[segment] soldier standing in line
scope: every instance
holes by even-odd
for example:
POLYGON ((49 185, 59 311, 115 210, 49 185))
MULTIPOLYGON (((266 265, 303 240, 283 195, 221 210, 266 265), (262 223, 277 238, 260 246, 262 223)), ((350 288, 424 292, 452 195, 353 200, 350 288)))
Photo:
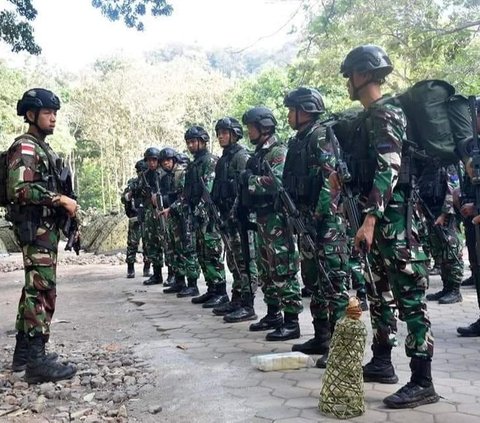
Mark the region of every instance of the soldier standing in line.
POLYGON ((163 257, 163 235, 160 229, 160 218, 158 214, 155 196, 160 190, 159 186, 161 177, 159 165, 160 150, 155 147, 148 147, 144 154, 144 159, 147 164, 147 170, 143 172, 140 178, 139 188, 142 195, 142 201, 144 205, 145 214, 142 234, 143 244, 148 260, 152 263, 153 269, 153 275, 142 283, 145 285, 154 285, 163 283, 162 268, 164 264, 163 257))
POLYGON ((25 282, 19 303, 16 324, 17 334, 12 366, 13 371, 26 370, 25 378, 28 383, 52 382, 72 378, 76 372, 75 366, 55 361, 58 355, 45 353, 45 345, 48 341, 50 333, 50 326, 56 303, 56 275, 58 246, 60 231, 66 218, 74 218, 78 210, 77 201, 59 193, 60 182, 57 156, 45 141, 46 137, 54 132, 57 112, 60 108, 60 102, 57 96, 49 90, 38 88, 27 91, 17 105, 17 114, 24 117, 25 122, 29 124, 27 133, 17 137, 9 149, 7 159, 7 197, 11 204, 7 208, 7 219, 12 222, 15 235, 22 250, 25 274, 25 282))
POLYGON ((434 341, 424 297, 428 284, 427 259, 419 240, 416 222, 409 214, 408 199, 411 177, 407 172, 400 172, 402 161, 402 147, 406 139, 406 117, 401 109, 388 103, 388 99, 382 96, 381 87, 386 77, 393 69, 392 63, 382 48, 374 45, 362 45, 349 52, 341 66, 341 73, 348 79, 347 86, 351 100, 359 100, 365 109, 363 125, 344 147, 348 166, 352 176, 351 186, 353 191, 359 194, 359 204, 362 210, 363 221, 355 236, 355 247, 368 253, 372 269, 374 288, 367 286, 373 332, 373 358, 364 368, 364 380, 382 383, 396 383, 398 378, 391 362, 391 349, 396 343, 396 328, 395 308, 398 307, 400 319, 407 323, 408 334, 405 342, 406 354, 410 359, 411 378, 409 382, 393 394, 383 399, 388 408, 408 408, 439 401, 431 378, 431 359, 433 355, 434 341))
POLYGON ((462 245, 460 240, 453 201, 454 190, 458 188, 459 184, 458 176, 454 165, 442 166, 433 160, 428 167, 423 166, 422 172, 418 180, 418 194, 421 200, 418 208, 425 218, 426 229, 426 236, 423 242, 424 248, 429 250, 432 257, 439 267, 443 286, 441 291, 426 296, 426 300, 434 300, 441 304, 450 304, 462 301, 462 296, 460 292, 460 288, 463 276, 462 245))
POLYGON ((215 168, 218 158, 208 151, 207 146, 210 138, 205 129, 199 126, 192 126, 186 132, 184 137, 188 148, 194 159, 187 167, 185 178, 185 185, 183 195, 183 200, 189 211, 193 215, 194 241, 199 262, 202 269, 207 286, 207 293, 191 299, 193 304, 202 304, 202 308, 212 308, 229 301, 226 289, 225 271, 223 262, 221 237, 214 227, 213 223, 209 220, 207 207, 203 198, 205 189, 211 192, 215 173, 215 168))
MULTIPOLYGON (((126 260, 127 266, 127 278, 135 278, 135 273, 134 265, 136 260, 136 256, 142 235, 143 210, 143 206, 139 188, 140 178, 143 172, 147 170, 147 166, 145 160, 139 160, 135 165, 137 176, 128 180, 127 185, 121 197, 121 201, 125 208, 125 212, 129 220, 128 227, 126 260)), ((143 260, 144 262, 143 273, 144 278, 150 276, 150 264, 143 250, 143 260)))
MULTIPOLYGON (((284 105, 289 108, 288 123, 297 133, 289 140, 288 149, 283 174, 283 185, 295 204, 305 225, 316 245, 318 257, 308 261, 309 265, 314 267, 316 279, 310 304, 310 310, 313 318, 314 338, 302 344, 295 344, 291 351, 299 351, 308 354, 320 354, 324 356, 317 362, 317 367, 325 367, 328 355, 330 341, 336 322, 345 315, 346 307, 348 302, 347 283, 349 250, 346 236, 344 219, 338 210, 340 195, 339 189, 332 189, 328 178, 335 169, 335 157, 331 147, 326 138, 326 130, 319 120, 320 115, 326 112, 321 94, 316 89, 307 87, 300 87, 291 91, 285 96, 284 105), (318 258, 323 262, 334 292, 327 293, 327 281, 318 266, 318 258)), ((312 254, 300 233, 299 238, 300 249, 305 255, 312 254)))
POLYGON ((160 164, 165 173, 160 182, 161 191, 163 198, 164 214, 167 218, 167 247, 170 260, 175 279, 173 284, 164 290, 164 293, 176 293, 179 298, 199 295, 197 280, 199 276, 200 270, 193 242, 193 233, 189 228, 188 221, 189 217, 188 212, 179 198, 184 189, 186 168, 187 166, 180 158, 178 152, 168 147, 161 150, 160 155, 160 164), (185 278, 187 278, 188 286, 186 285, 185 278))
POLYGON ((231 301, 214 307, 213 313, 217 315, 223 315, 225 321, 232 323, 248 320, 255 320, 257 317, 254 310, 254 296, 257 286, 257 272, 254 255, 252 258, 250 252, 254 250, 253 240, 246 236, 243 240, 249 244, 242 247, 242 240, 240 236, 238 218, 232 215, 239 210, 234 210, 235 201, 237 197, 240 173, 244 170, 250 156, 244 147, 237 143, 243 136, 243 130, 239 121, 232 117, 225 117, 216 122, 215 130, 220 145, 223 149, 223 153, 215 168, 215 177, 212 189, 212 199, 218 208, 224 227, 217 229, 225 231, 230 241, 232 251, 227 250, 227 264, 233 276, 232 292, 231 301))
POLYGON ((299 264, 299 257, 293 234, 288 226, 286 218, 282 212, 276 211, 274 205, 278 194, 275 182, 267 174, 264 162, 269 164, 279 184, 281 184, 286 154, 286 147, 278 141, 275 135, 276 120, 271 110, 262 106, 249 109, 242 117, 242 121, 247 127, 250 140, 256 147, 254 155, 247 163, 246 169, 241 176, 241 190, 240 194, 242 205, 255 212, 258 231, 258 257, 257 262, 259 279, 267 306, 267 315, 249 327, 251 331, 275 330, 266 335, 266 341, 280 341, 300 338, 299 314, 303 309, 300 286, 296 276, 299 264))

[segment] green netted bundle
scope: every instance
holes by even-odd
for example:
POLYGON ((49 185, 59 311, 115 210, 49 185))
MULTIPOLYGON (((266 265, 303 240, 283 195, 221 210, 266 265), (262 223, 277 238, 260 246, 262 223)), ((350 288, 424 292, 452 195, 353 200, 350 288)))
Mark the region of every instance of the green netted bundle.
POLYGON ((362 369, 362 362, 364 355, 367 332, 365 324, 358 319, 362 313, 357 298, 350 298, 347 314, 345 318, 337 322, 331 342, 326 371, 323 377, 323 385, 320 393, 319 408, 321 412, 327 415, 332 415, 340 419, 346 419, 362 415, 365 411, 363 374, 362 369))

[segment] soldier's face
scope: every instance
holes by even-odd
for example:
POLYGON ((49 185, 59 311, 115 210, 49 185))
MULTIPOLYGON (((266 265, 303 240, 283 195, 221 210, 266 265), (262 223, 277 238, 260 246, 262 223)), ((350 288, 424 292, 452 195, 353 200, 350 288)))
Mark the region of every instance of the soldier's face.
POLYGON ((298 109, 294 107, 289 107, 288 116, 287 114, 288 122, 289 126, 293 129, 296 129, 302 125, 310 121, 311 119, 311 115, 307 113, 300 109, 298 109))
POLYGON ((158 159, 154 157, 151 157, 147 158, 147 165, 149 170, 156 170, 158 166, 158 159))
POLYGON ((256 125, 251 124, 247 124, 247 130, 250 141, 255 145, 257 144, 261 136, 261 134, 256 125))
POLYGON ((204 149, 206 145, 204 141, 197 138, 192 138, 194 139, 189 139, 186 141, 187 147, 190 153, 194 154, 204 149))
POLYGON ((231 138, 231 134, 230 130, 226 129, 219 129, 217 132, 217 138, 221 147, 224 148, 230 145, 231 138))
POLYGON ((173 169, 174 165, 174 160, 171 158, 167 158, 169 159, 163 159, 161 162, 161 167, 166 171, 170 171, 173 169))
POLYGON ((56 122, 57 110, 43 108, 39 110, 37 121, 37 125, 44 134, 48 135, 53 134, 55 127, 56 122))

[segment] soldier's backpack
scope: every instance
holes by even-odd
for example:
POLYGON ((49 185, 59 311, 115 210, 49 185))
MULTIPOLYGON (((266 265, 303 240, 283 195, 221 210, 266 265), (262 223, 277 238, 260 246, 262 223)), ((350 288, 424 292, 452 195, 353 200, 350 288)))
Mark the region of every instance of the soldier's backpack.
POLYGON ((0 152, 0 206, 2 207, 6 206, 10 203, 8 200, 7 196, 8 162, 8 150, 0 152))
POLYGON ((392 101, 401 107, 407 118, 407 137, 421 153, 423 150, 427 158, 437 158, 444 164, 456 164, 461 158, 459 152, 459 146, 472 136, 471 116, 468 99, 464 96, 455 93, 455 88, 446 81, 438 80, 425 80, 417 83, 403 93, 386 101, 392 101))

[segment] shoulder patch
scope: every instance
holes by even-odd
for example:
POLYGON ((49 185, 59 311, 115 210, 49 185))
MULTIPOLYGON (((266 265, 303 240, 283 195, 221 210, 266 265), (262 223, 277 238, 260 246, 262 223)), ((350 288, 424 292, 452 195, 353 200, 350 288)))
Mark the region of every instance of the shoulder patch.
POLYGON ((31 143, 26 142, 22 142, 21 145, 21 154, 23 155, 27 155, 34 156, 35 152, 35 146, 31 143))

